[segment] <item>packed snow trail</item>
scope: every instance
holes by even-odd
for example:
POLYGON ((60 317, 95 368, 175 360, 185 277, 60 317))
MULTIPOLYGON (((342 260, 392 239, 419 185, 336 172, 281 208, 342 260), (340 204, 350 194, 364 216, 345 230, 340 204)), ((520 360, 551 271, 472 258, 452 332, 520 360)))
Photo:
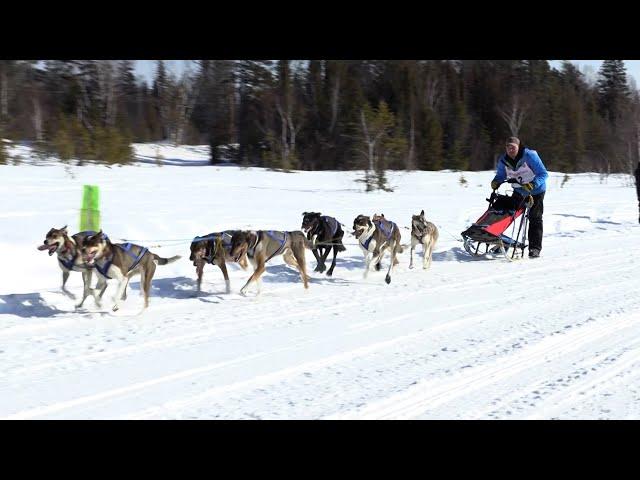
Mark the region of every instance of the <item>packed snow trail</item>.
MULTIPOLYGON (((257 169, 206 166, 204 149, 186 147, 172 151, 176 166, 157 167, 143 162, 145 146, 138 146, 142 163, 125 167, 2 166, 0 256, 4 271, 0 285, 0 419, 87 418, 310 419, 393 419, 640 418, 640 298, 637 294, 640 242, 635 190, 626 176, 575 175, 560 189, 563 174, 551 174, 544 215, 545 229, 542 258, 515 262, 471 258, 463 249, 458 234, 483 213, 492 172, 464 172, 468 187, 459 185, 460 172, 390 173, 393 192, 364 193, 356 181, 363 172, 273 172, 257 169), (251 272, 229 265, 232 293, 226 295, 220 269, 206 265, 201 296, 195 293, 195 269, 188 259, 190 238, 218 230, 237 228, 299 230, 303 211, 317 211, 337 217, 349 232, 356 215, 381 213, 404 228, 422 208, 441 231, 431 270, 422 271, 420 247, 415 269, 408 270, 409 248, 401 255, 390 285, 384 284, 385 268, 363 280, 363 256, 353 237, 347 234, 332 279, 313 271, 317 262, 308 250, 306 257, 312 279, 306 292, 297 273, 277 257, 267 264, 261 296, 237 294, 251 272), (147 240, 154 254, 184 256, 179 262, 157 268, 149 307, 142 315, 139 278, 133 279, 121 313, 110 313, 115 286, 110 283, 100 310, 89 297, 80 311, 60 290, 61 275, 55 259, 35 250, 51 227, 75 226, 81 191, 83 183, 101 185, 103 229, 110 237, 147 240), (198 168, 177 166, 192 161, 198 168)), ((77 296, 83 287, 80 275, 72 272, 67 285, 77 296)), ((402 243, 409 243, 409 229, 402 228, 402 243)))

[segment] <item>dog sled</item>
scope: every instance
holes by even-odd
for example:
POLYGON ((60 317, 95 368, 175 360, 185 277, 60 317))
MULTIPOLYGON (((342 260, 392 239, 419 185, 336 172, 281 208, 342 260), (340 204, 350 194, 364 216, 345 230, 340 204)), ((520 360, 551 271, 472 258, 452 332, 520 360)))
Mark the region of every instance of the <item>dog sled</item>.
MULTIPOLYGON (((509 261, 523 257, 526 246, 526 239, 529 209, 533 206, 533 199, 530 195, 523 198, 518 195, 509 196, 498 194, 494 189, 488 199, 489 207, 480 218, 461 234, 465 251, 474 257, 496 258, 501 255, 509 261), (504 234, 512 226, 511 236, 504 234)), ((509 181, 514 188, 521 185, 514 181, 509 181)))

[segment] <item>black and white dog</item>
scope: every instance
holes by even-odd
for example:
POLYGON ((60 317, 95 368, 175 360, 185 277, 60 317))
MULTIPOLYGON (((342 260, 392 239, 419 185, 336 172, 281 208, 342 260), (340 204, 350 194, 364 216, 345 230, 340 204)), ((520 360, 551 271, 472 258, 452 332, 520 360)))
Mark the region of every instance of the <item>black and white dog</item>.
POLYGON ((353 234, 357 239, 365 257, 365 264, 364 278, 366 278, 372 261, 378 271, 381 267, 380 263, 386 251, 390 252, 391 259, 388 271, 385 280, 388 285, 391 281, 391 272, 394 266, 398 264, 397 258, 397 254, 402 253, 403 249, 400 243, 401 239, 401 235, 398 226, 393 222, 386 220, 383 214, 375 215, 371 218, 364 215, 359 215, 354 219, 353 228, 353 234))
POLYGON ((339 222, 335 218, 328 216, 324 216, 319 212, 304 212, 301 228, 314 247, 312 252, 317 261, 317 265, 314 271, 324 272, 326 268, 325 261, 333 248, 333 258, 331 266, 325 275, 331 276, 336 264, 337 253, 347 250, 342 243, 344 233, 339 222))

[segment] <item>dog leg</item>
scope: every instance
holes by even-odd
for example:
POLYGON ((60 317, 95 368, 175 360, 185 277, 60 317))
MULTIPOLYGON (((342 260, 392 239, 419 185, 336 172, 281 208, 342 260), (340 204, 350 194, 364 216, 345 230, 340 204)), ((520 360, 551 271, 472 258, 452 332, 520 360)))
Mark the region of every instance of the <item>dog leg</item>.
POLYGON ((321 262, 319 253, 317 248, 315 248, 311 250, 316 260, 317 264, 314 270, 314 271, 319 272, 321 272, 321 262))
POLYGON ((363 278, 366 279, 368 274, 373 257, 373 255, 368 253, 365 256, 365 268, 363 278))
POLYGON ((413 267, 413 254, 415 246, 412 241, 410 252, 410 260, 409 269, 412 269, 413 267))
POLYGON ((143 269, 142 273, 144 276, 144 280, 141 280, 141 285, 144 285, 144 309, 148 308, 149 302, 149 298, 151 290, 152 278, 153 278, 156 267, 155 263, 151 263, 150 266, 146 272, 143 269))
POLYGON ((322 256, 322 270, 320 270, 321 273, 325 271, 326 267, 326 265, 325 263, 327 258, 333 247, 334 246, 330 246, 328 247, 323 247, 325 248, 323 253, 322 256))
POLYGON ((126 280, 124 289, 122 295, 121 299, 124 301, 127 299, 127 289, 130 279, 130 277, 129 276, 126 280))
POLYGON ((374 265, 376 271, 379 271, 381 268, 380 262, 381 260, 381 252, 382 250, 377 245, 372 253, 372 262, 374 265))
POLYGON ((390 253, 391 259, 390 264, 385 280, 387 284, 390 284, 391 280, 391 274, 393 270, 394 267, 399 263, 397 259, 398 252, 399 248, 399 244, 397 242, 391 250, 390 249, 390 253))
POLYGON ((423 261, 423 269, 427 270, 430 266, 431 248, 432 250, 431 244, 423 244, 423 256, 424 254, 423 261))
MULTIPOLYGON (((304 249, 300 250, 296 248, 293 250, 293 254, 297 263, 298 269, 299 270, 304 287, 306 290, 308 287, 308 280, 309 278, 306 272, 306 266, 304 254, 304 249)), ((323 272, 324 270, 324 262, 323 264, 323 272)))
POLYGON ((249 286, 252 281, 257 281, 265 270, 264 258, 260 257, 257 261, 256 269, 255 270, 246 283, 241 289, 240 292, 241 295, 246 295, 246 292, 249 286))
POLYGON ((222 272, 225 280, 225 286, 226 292, 227 294, 231 293, 230 281, 229 278, 225 260, 221 259, 219 264, 218 265, 222 272))
POLYGON ((98 280, 95 288, 92 290, 95 303, 98 308, 102 308, 101 299, 107 287, 107 281, 100 275, 96 275, 98 276, 98 280), (98 292, 96 295, 96 291, 98 292))
POLYGON ((90 287, 90 281, 91 275, 90 271, 84 271, 83 269, 82 273, 83 281, 83 295, 81 300, 76 306, 76 308, 81 308, 85 300, 93 290, 90 287))
MULTIPOLYGON (((95 287, 89 289, 94 299, 94 301, 99 308, 101 307, 100 299, 101 293, 96 293, 99 287, 102 287, 101 280, 101 276, 97 274, 98 279, 95 287)), ((92 277, 92 271, 91 269, 87 271, 87 276, 86 280, 88 285, 90 286, 92 277)), ((106 286, 102 288, 106 288, 106 286)), ((83 279, 84 281, 84 276, 83 279)))
POLYGON ((98 275, 98 282, 95 289, 99 289, 99 292, 98 299, 102 300, 101 299, 103 295, 106 290, 108 284, 107 283, 106 279, 104 278, 100 275, 98 275))
POLYGON ((334 245, 333 248, 333 258, 331 266, 327 272, 326 275, 331 277, 336 264, 336 260, 338 251, 337 250, 337 246, 334 245))
MULTIPOLYGON (((122 296, 128 280, 126 277, 122 277, 118 279, 119 281, 118 288, 116 294, 114 298, 114 304, 112 308, 112 311, 117 311, 120 307, 120 302, 122 298, 122 296)), ((141 283, 141 290, 142 288, 142 281, 141 283)))
POLYGON ((196 267, 197 279, 197 292, 200 292, 201 290, 202 276, 203 278, 204 261, 202 260, 201 259, 196 267))
POLYGON ((72 299, 75 299, 76 297, 73 293, 66 289, 66 283, 69 277, 70 272, 66 270, 62 270, 62 289, 63 293, 72 299))

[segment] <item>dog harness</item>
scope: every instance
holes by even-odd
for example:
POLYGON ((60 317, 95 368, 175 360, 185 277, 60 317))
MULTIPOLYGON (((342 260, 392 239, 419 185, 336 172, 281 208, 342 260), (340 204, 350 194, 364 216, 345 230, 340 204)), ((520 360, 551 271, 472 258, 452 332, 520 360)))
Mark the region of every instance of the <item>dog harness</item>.
MULTIPOLYGON (((280 246, 265 262, 265 263, 275 256, 281 253, 284 249, 285 244, 288 236, 286 232, 276 232, 271 230, 269 231, 265 231, 266 234, 274 240, 280 242, 280 246), (279 239, 277 234, 282 234, 282 239, 279 239)), ((255 245, 254 248, 255 250, 255 245)))
MULTIPOLYGON (((384 234, 388 241, 391 240, 394 228, 398 228, 394 222, 386 220, 376 220, 372 223, 384 234)), ((373 237, 373 233, 365 242, 360 242, 363 247, 367 250, 369 250, 369 245, 373 237)))
MULTIPOLYGON (((58 260, 62 266, 69 270, 72 270, 75 264, 75 262, 80 253, 76 243, 76 249, 75 254, 71 258, 66 260, 59 257, 58 256, 58 260)), ((82 235, 89 236, 94 235, 98 232, 92 231, 84 231, 76 234, 77 235, 82 235)), ((86 268, 93 268, 90 266, 86 266, 86 268)))
POLYGON ((373 231, 372 233, 369 237, 365 242, 361 242, 359 239, 360 243, 365 250, 369 250, 369 246, 371 241, 373 238, 373 231))
POLYGON ((204 258, 203 256, 204 260, 211 264, 216 253, 216 244, 218 239, 221 239, 224 250, 225 249, 230 251, 232 235, 227 232, 222 232, 220 233, 213 233, 209 235, 202 237, 195 237, 191 243, 195 243, 201 241, 207 241, 207 245, 204 258))
MULTIPOLYGON (((125 274, 127 274, 136 267, 144 255, 149 249, 143 246, 140 251, 137 255, 131 252, 131 250, 134 244, 128 242, 123 244, 114 244, 114 246, 119 248, 135 260, 133 262, 125 274)), ((101 265, 95 262, 95 266, 98 271, 107 279, 112 279, 107 274, 110 267, 113 261, 114 255, 112 251, 110 258, 106 260, 106 262, 101 265)))
POLYGON ((319 218, 324 221, 326 225, 328 225, 331 231, 331 237, 333 238, 335 235, 338 229, 338 223, 336 219, 332 217, 328 216, 322 216, 319 218))
POLYGON ((373 223, 380 229, 387 239, 387 241, 391 239, 394 228, 398 228, 394 222, 386 220, 375 220, 373 223))

